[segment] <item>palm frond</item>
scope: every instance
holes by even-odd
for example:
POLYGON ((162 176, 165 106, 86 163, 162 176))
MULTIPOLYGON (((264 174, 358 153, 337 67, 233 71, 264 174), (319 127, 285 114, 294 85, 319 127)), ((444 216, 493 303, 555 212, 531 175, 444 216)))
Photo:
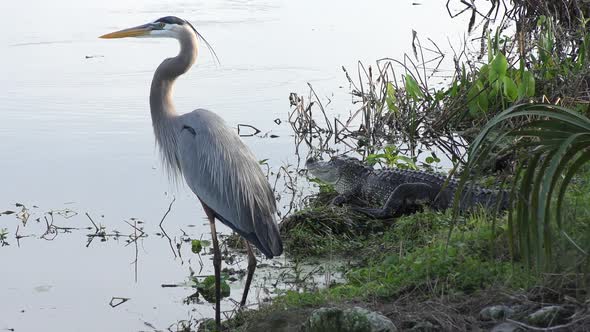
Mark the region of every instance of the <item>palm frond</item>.
MULTIPOLYGON (((482 168, 502 146, 506 152, 506 144, 514 150, 522 153, 514 179, 511 200, 513 211, 509 212, 508 224, 513 255, 518 255, 533 268, 547 270, 552 266, 553 250, 557 235, 562 234, 564 200, 566 191, 573 177, 580 168, 590 160, 590 119, 581 114, 560 106, 539 104, 525 104, 511 107, 494 117, 486 124, 469 149, 469 159, 459 185, 465 187, 470 176, 481 173, 482 168)), ((457 211, 460 191, 457 191, 454 202, 457 211)))

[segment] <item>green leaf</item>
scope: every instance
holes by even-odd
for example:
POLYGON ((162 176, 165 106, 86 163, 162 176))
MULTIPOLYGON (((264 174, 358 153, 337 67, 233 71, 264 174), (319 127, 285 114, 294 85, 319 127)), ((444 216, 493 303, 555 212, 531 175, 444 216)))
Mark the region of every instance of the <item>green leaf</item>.
MULTIPOLYGON (((197 289, 204 299, 210 303, 215 303, 215 276, 207 276, 203 281, 197 284, 197 289)), ((229 297, 230 293, 230 288, 224 278, 222 278, 221 283, 221 298, 229 297)))
MULTIPOLYGON (((408 167, 412 169, 417 170, 418 168, 416 164, 413 159, 410 158, 405 156, 397 156, 396 160, 397 159, 403 161, 408 167)), ((397 162, 396 163, 398 167, 401 164, 397 162)))
POLYGON ((518 98, 521 99, 528 97, 533 97, 535 94, 535 79, 532 73, 528 71, 524 71, 522 75, 520 84, 518 87, 518 98))
POLYGON ((556 206, 557 214, 557 224, 560 230, 562 228, 563 216, 561 212, 566 190, 571 181, 573 177, 579 170, 582 166, 590 162, 590 153, 586 151, 577 156, 568 169, 564 173, 564 177, 558 192, 557 201, 557 208, 556 206))
MULTIPOLYGON (((324 182, 318 178, 310 178, 307 180, 311 183, 315 183, 318 184, 320 192, 321 193, 334 193, 335 191, 332 185, 324 182)), ((204 246, 209 246, 211 242, 203 240, 201 241, 203 245, 204 246)))
POLYGON ((386 154, 391 156, 395 156, 398 155, 399 152, 396 146, 392 145, 387 145, 384 149, 386 154))
POLYGON ((516 100, 518 97, 518 89, 514 81, 509 77, 505 76, 503 79, 503 90, 504 94, 508 100, 512 102, 516 100))
POLYGON ((506 75, 508 67, 508 63, 506 58, 502 52, 498 52, 491 64, 489 79, 490 79, 490 84, 498 80, 502 80, 506 75))
POLYGON ((391 82, 388 82, 386 86, 386 101, 388 108, 389 111, 394 113, 397 114, 399 113, 399 109, 397 106, 397 99, 395 94, 396 92, 395 88, 391 82))
POLYGON ((484 64, 479 70, 479 76, 481 80, 485 80, 489 75, 490 73, 490 67, 488 64, 484 64))
POLYGON ((371 154, 367 156, 366 161, 369 166, 372 166, 376 164, 383 159, 383 160, 387 160, 387 158, 386 154, 371 154))
POLYGON ((409 95, 414 101, 419 101, 419 99, 424 97, 424 95, 417 82, 410 74, 406 74, 405 79, 405 85, 406 91, 409 95))
POLYGON ((485 113, 488 109, 488 94, 484 89, 482 81, 477 81, 470 89, 467 96, 469 112, 471 116, 476 117, 481 113, 485 113))
POLYGON ((490 33, 488 33, 487 36, 487 40, 488 58, 488 63, 491 63, 493 60, 493 50, 491 38, 490 33))
POLYGON ((457 80, 454 80, 453 83, 452 87, 449 92, 451 97, 456 97, 458 94, 458 84, 457 80))
POLYGON ((437 157, 434 155, 432 156, 430 156, 425 158, 425 162, 428 164, 439 163, 441 160, 437 157))
POLYGON ((191 251, 195 254, 199 254, 202 250, 202 244, 200 240, 192 240, 191 243, 191 251))
MULTIPOLYGON (((469 152, 470 158, 461 178, 460 188, 464 188, 468 174, 480 171, 483 164, 490 158, 491 154, 507 142, 514 142, 512 148, 523 152, 523 159, 519 162, 513 182, 513 188, 510 199, 515 210, 509 210, 509 225, 510 248, 515 257, 537 270, 554 271, 551 262, 555 257, 553 252, 562 224, 568 220, 562 218, 563 201, 566 189, 572 178, 573 174, 590 161, 590 119, 582 114, 559 106, 549 105, 521 104, 509 108, 488 121, 479 134, 471 144, 469 152), (517 126, 507 125, 522 122, 521 120, 529 120, 517 126), (533 139, 518 140, 518 138, 535 138, 533 139)), ((456 210, 459 195, 455 194, 454 205, 456 210)))

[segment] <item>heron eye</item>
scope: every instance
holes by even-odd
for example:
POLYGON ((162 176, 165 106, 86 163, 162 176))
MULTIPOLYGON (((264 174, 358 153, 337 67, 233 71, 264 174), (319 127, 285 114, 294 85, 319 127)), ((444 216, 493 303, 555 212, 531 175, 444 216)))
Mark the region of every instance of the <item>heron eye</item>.
POLYGON ((165 27, 165 23, 161 22, 158 24, 161 29, 163 29, 165 27))

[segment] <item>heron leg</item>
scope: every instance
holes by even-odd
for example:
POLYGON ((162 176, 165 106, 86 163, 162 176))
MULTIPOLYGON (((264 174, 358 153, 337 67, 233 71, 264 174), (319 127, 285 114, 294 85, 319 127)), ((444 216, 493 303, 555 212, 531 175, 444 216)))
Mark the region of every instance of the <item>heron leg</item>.
POLYGON ((249 290, 251 283, 257 264, 257 262, 254 254, 249 242, 244 239, 244 242, 247 250, 248 258, 247 277, 246 282, 243 293, 241 303, 242 308, 246 303, 249 290))
POLYGON ((216 330, 221 331, 220 305, 221 295, 221 253, 219 247, 216 230, 215 221, 215 213, 209 207, 202 203, 206 214, 209 220, 211 229, 211 233, 214 255, 213 259, 213 263, 215 275, 215 314, 216 330))

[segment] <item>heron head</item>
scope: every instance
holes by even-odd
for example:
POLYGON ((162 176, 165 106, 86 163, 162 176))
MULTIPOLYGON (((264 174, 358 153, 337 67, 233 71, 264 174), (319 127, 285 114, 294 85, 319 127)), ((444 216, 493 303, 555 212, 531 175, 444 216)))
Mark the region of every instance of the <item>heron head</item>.
POLYGON ((110 39, 117 38, 133 37, 144 38, 174 38, 178 39, 187 34, 195 34, 199 36, 198 32, 196 30, 189 22, 174 16, 166 16, 158 19, 152 22, 134 27, 121 30, 110 33, 100 36, 100 38, 110 39))
POLYGON ((143 38, 173 38, 179 40, 192 36, 195 36, 203 42, 209 50, 213 56, 215 61, 219 64, 219 60, 215 52, 212 47, 207 41, 195 28, 190 22, 174 16, 167 16, 142 25, 117 31, 100 36, 99 38, 109 39, 130 37, 143 38))

